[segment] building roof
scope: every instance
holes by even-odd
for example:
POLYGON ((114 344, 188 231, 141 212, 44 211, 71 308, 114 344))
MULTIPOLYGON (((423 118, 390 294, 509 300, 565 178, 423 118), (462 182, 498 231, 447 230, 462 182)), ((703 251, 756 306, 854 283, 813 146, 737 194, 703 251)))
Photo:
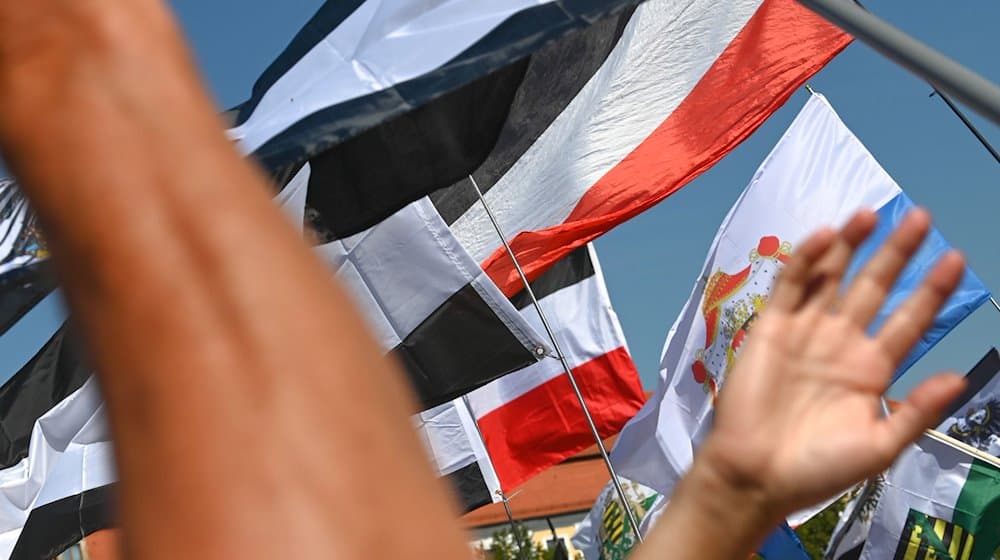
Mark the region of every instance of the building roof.
MULTIPOLYGON (((534 477, 513 493, 509 500, 514 518, 520 520, 559 516, 563 514, 588 511, 610 478, 596 445, 595 445, 534 477)), ((464 526, 470 529, 507 523, 507 517, 501 502, 482 507, 463 516, 462 521, 464 526)), ((605 440, 606 449, 610 449, 615 441, 613 437, 605 440)))

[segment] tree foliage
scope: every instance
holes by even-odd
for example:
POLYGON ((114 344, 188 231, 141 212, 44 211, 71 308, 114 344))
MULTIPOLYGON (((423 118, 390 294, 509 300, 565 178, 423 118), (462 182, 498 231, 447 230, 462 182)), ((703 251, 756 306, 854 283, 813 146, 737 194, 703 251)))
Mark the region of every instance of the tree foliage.
POLYGON ((547 550, 543 545, 533 542, 533 533, 522 525, 517 524, 514 531, 507 527, 492 533, 492 543, 488 551, 488 558, 495 560, 552 560, 555 552, 547 550))

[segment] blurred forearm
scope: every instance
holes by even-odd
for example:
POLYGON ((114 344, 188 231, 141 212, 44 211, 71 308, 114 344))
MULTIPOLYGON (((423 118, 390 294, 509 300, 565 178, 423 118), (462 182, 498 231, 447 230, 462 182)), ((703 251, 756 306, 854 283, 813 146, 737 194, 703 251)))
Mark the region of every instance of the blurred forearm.
POLYGON ((40 216, 74 315, 84 332, 107 399, 118 450, 124 527, 129 555, 141 558, 173 558, 197 549, 203 558, 350 557, 394 557, 404 550, 413 557, 456 558, 468 554, 406 418, 413 406, 392 364, 384 360, 348 302, 271 201, 265 181, 234 150, 201 86, 169 13, 155 0, 82 0, 78 2, 7 3, 0 10, 0 145, 40 216), (383 533, 381 521, 387 513, 410 521, 383 533))

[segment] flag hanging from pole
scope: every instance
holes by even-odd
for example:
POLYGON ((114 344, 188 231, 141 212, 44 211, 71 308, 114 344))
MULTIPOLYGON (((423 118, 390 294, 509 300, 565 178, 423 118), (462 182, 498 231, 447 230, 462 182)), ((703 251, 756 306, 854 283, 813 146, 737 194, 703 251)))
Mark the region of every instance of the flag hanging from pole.
MULTIPOLYGON (((612 307, 596 252, 591 243, 568 255, 531 284, 559 342, 602 438, 616 434, 641 407, 645 398, 637 370, 630 356, 623 332, 612 307)), ((554 357, 550 357, 469 393, 468 402, 480 429, 503 490, 508 494, 535 475, 595 444, 583 411, 560 361, 554 357)), ((538 330, 545 331, 529 297, 523 291, 510 298, 523 317, 538 330)))
POLYGON ((308 202, 316 227, 332 240, 365 230, 413 201, 447 186, 433 201, 465 247, 509 296, 519 291, 518 280, 465 178, 473 171, 533 279, 566 254, 673 193, 725 155, 751 133, 803 83, 849 43, 850 37, 792 0, 700 0, 682 5, 670 0, 606 0, 595 2, 500 0, 483 5, 466 0, 441 4, 403 0, 393 3, 355 0, 326 3, 256 83, 251 99, 236 109, 231 136, 273 173, 281 185, 307 163, 308 202))
MULTIPOLYGON (((650 401, 623 430, 611 455, 622 475, 668 494, 690 465, 695 449, 709 430, 713 403, 758 314, 764 309, 773 281, 798 244, 821 225, 840 226, 861 208, 875 209, 880 219, 872 238, 859 249, 847 273, 849 281, 913 204, 840 119, 823 96, 813 95, 756 173, 721 226, 687 304, 671 330, 660 364, 666 378, 650 401)), ((898 370, 897 376, 989 297, 989 291, 968 269, 959 287, 943 307, 936 320, 898 370)), ((949 246, 934 229, 897 281, 871 328, 876 329, 898 305, 904 301, 949 246)))
POLYGON ((868 539, 860 556, 861 560, 915 559, 989 560, 1000 543, 1000 471, 994 462, 988 462, 935 438, 925 436, 905 451, 889 471, 868 539))
MULTIPOLYGON (((578 525, 572 540, 574 548, 583 555, 585 560, 624 560, 638 544, 613 484, 610 480, 601 491, 589 513, 578 525)), ((619 479, 636 520, 643 526, 648 516, 663 498, 654 490, 621 478, 619 479)))
MULTIPOLYGON (((423 413, 416 419, 440 474, 449 478, 466 510, 482 505, 485 497, 498 502, 503 492, 510 495, 529 478, 595 444, 582 410, 559 361, 551 357, 495 381, 459 399, 423 413)), ((602 438, 616 434, 641 406, 645 395, 609 298, 596 252, 591 244, 568 255, 533 283, 533 290, 558 337, 602 438)), ((524 291, 511 299, 527 322, 541 329, 540 320, 524 291)))
MULTIPOLYGON (((665 199, 714 164, 748 136, 799 87, 850 42, 850 37, 793 0, 698 0, 691 2, 651 0, 618 18, 584 30, 568 40, 545 47, 532 57, 494 150, 474 174, 530 279, 538 276, 562 256, 665 199)), ((508 295, 520 290, 520 281, 473 190, 465 180, 433 194, 432 199, 463 245, 508 295)))
POLYGON ((945 413, 937 430, 955 439, 996 457, 1000 457, 1000 375, 1000 353, 993 347, 966 376, 967 386, 962 395, 958 397, 945 413))
MULTIPOLYGON (((1000 402, 1000 387, 997 380, 997 374, 1000 370, 1000 355, 994 347, 965 375, 968 382, 967 388, 942 415, 942 421, 936 430, 988 453, 992 436, 1000 433, 992 416, 995 407, 991 403, 1000 402)), ((861 484, 842 498, 848 503, 841 513, 830 543, 828 554, 833 560, 857 560, 868 537, 875 510, 885 486, 885 474, 880 474, 869 482, 873 486, 864 492, 861 484), (861 508, 857 514, 851 514, 857 507, 861 508)))

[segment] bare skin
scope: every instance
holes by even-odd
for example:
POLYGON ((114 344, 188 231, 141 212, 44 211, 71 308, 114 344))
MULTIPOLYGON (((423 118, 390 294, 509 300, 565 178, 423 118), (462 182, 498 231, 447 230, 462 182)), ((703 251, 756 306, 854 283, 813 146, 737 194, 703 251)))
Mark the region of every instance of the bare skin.
MULTIPOLYGON (((415 407, 394 364, 384 360, 350 303, 271 201, 266 182, 231 147, 192 66, 174 23, 159 0, 0 1, 0 146, 41 217, 75 317, 85 336, 104 389, 117 446, 126 554, 136 558, 244 558, 467 558, 469 553, 452 508, 427 464, 407 418, 415 407), (385 518, 404 520, 385 530, 385 518)), ((941 376, 921 385, 889 420, 879 418, 877 402, 895 368, 961 275, 961 257, 945 257, 914 299, 873 339, 862 328, 928 225, 925 213, 911 216, 832 314, 837 284, 851 252, 871 229, 872 215, 862 214, 839 233, 825 231, 806 242, 787 268, 720 400, 716 427, 639 558, 730 558, 748 552, 783 515, 885 468, 904 445, 919 436, 963 383, 954 376, 941 376)))

